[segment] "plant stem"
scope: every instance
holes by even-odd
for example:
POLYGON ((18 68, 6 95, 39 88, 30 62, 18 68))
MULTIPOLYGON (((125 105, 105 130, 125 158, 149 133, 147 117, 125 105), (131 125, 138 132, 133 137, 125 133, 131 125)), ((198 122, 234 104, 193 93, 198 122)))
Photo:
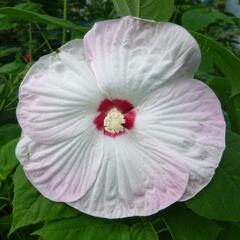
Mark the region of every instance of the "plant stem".
POLYGON ((157 231, 158 234, 164 232, 168 231, 168 228, 164 228, 157 231))
POLYGON ((17 239, 23 240, 22 236, 17 232, 14 232, 14 234, 17 234, 15 235, 19 238, 17 239))
POLYGON ((29 51, 30 61, 32 61, 32 25, 33 24, 29 23, 29 51))
POLYGON ((159 217, 151 221, 151 222, 153 225, 158 223, 163 220, 161 219, 163 218, 159 218, 159 217))
MULTIPOLYGON (((64 20, 67 20, 67 9, 68 11, 67 6, 67 0, 62 0, 64 1, 64 5, 63 14, 64 20)), ((63 45, 66 41, 67 29, 65 28, 63 28, 62 43, 63 45)))
POLYGON ((10 202, 10 200, 9 199, 4 197, 0 197, 0 200, 4 200, 10 202))
POLYGON ((109 12, 108 18, 111 18, 114 12, 115 12, 115 8, 113 8, 110 13, 109 12))
MULTIPOLYGON (((17 102, 18 96, 16 96, 12 98, 9 102, 10 103, 8 103, 4 106, 3 110, 6 110, 7 112, 7 108, 12 105, 16 100, 17 102)), ((1 200, 1 196, 0 198, 1 200)))
POLYGON ((7 205, 8 207, 8 204, 4 204, 0 207, 0 211, 4 212, 5 214, 5 211, 3 210, 7 205))
POLYGON ((53 52, 54 51, 51 46, 48 39, 47 38, 42 32, 40 27, 38 23, 36 22, 34 22, 40 33, 46 44, 51 52, 53 52))
MULTIPOLYGON (((48 40, 44 40, 44 42, 35 49, 34 48, 33 55, 35 53, 39 50, 45 45, 47 45, 49 49, 48 42, 47 44, 48 40)), ((50 45, 50 47, 51 47, 51 46, 50 45)))

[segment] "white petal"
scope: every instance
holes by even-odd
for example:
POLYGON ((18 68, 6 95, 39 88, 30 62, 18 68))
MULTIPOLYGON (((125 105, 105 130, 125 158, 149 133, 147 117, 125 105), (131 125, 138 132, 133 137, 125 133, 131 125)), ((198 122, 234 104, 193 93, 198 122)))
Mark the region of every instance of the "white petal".
POLYGON ((182 200, 186 200, 192 197, 196 194, 209 183, 214 174, 215 170, 218 165, 225 147, 225 124, 220 104, 216 96, 208 86, 201 82, 196 80, 190 79, 191 80, 173 81, 169 81, 160 89, 146 99, 144 99, 137 109, 137 116, 135 124, 136 128, 146 132, 177 152, 182 156, 190 171, 190 178, 188 186, 182 200))
POLYGON ((84 42, 84 48, 86 57, 89 61, 97 79, 99 86, 107 97, 114 98, 128 99, 136 106, 140 99, 159 87, 163 83, 170 79, 192 78, 194 73, 198 66, 200 61, 200 51, 196 42, 190 34, 183 28, 175 24, 163 22, 159 23, 141 20, 133 17, 125 17, 121 19, 105 21, 96 23, 92 29, 85 35, 84 42))
POLYGON ((23 166, 26 176, 35 187, 46 197, 54 201, 75 201, 84 195, 94 183, 98 174, 99 169, 101 165, 103 152, 102 151, 102 141, 99 141, 103 136, 92 127, 83 133, 81 135, 60 143, 52 145, 45 145, 37 143, 26 136, 23 136, 18 144, 16 151, 16 155, 23 166))
POLYGON ((63 141, 79 134, 91 124, 96 115, 96 110, 102 98, 96 84, 95 78, 84 58, 83 53, 82 40, 75 40, 70 42, 61 48, 58 53, 53 53, 45 56, 35 63, 26 76, 21 86, 19 95, 20 101, 17 110, 17 117, 20 124, 23 129, 24 134, 36 141, 45 144, 49 144, 63 141))
POLYGON ((120 218, 139 215, 141 216, 150 215, 160 210, 165 208, 176 201, 179 200, 185 190, 188 180, 188 171, 186 166, 174 152, 159 145, 157 141, 142 134, 138 133, 133 130, 126 134, 118 137, 114 139, 105 137, 104 140, 104 158, 95 183, 83 197, 77 201, 68 204, 81 211, 95 216, 109 218, 120 218))

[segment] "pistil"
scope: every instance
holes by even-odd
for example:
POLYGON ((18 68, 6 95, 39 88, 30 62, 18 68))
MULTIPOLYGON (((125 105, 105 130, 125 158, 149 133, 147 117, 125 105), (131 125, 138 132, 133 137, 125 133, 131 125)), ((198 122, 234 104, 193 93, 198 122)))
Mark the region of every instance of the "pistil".
POLYGON ((123 124, 127 123, 126 122, 126 121, 123 114, 115 108, 114 108, 108 112, 107 115, 104 120, 104 129, 109 132, 114 134, 116 133, 123 132, 124 130, 123 124))

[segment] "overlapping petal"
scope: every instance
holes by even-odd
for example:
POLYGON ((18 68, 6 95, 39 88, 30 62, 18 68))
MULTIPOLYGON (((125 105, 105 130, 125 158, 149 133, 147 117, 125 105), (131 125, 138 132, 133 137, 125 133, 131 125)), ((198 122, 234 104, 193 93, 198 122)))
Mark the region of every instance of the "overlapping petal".
POLYGON ((197 80, 189 79, 191 80, 173 81, 169 81, 158 90, 147 98, 143 100, 137 109, 137 115, 135 124, 135 128, 145 132, 154 137, 173 150, 177 151, 189 168, 190 174, 189 182, 185 193, 181 200, 186 200, 192 197, 196 194, 209 183, 221 158, 225 145, 225 124, 220 104, 217 98, 210 88, 203 83, 197 80))
POLYGON ((46 197, 54 201, 74 201, 80 198, 93 186, 102 162, 103 154, 104 156, 101 138, 104 136, 95 130, 94 126, 91 126, 80 135, 57 144, 49 145, 40 144, 34 141, 27 136, 23 136, 17 146, 16 155, 23 166, 26 175, 33 185, 46 197))
POLYGON ((157 141, 144 134, 133 131, 114 139, 105 136, 90 128, 82 135, 58 144, 50 145, 44 145, 37 143, 25 136, 23 136, 17 146, 16 155, 23 166, 26 175, 33 185, 46 197, 54 201, 63 201, 83 212, 96 216, 110 218, 119 218, 137 215, 150 215, 162 209, 179 200, 186 188, 189 174, 185 163, 172 151, 159 145, 157 141))
POLYGON ((133 130, 127 134, 122 135, 114 139, 106 137, 103 140, 104 154, 103 161, 94 185, 82 198, 74 202, 68 204, 81 211, 93 215, 108 218, 120 218, 132 216, 143 216, 153 214, 180 199, 185 190, 188 180, 188 170, 183 160, 172 151, 159 144, 159 142, 143 133, 133 130))
POLYGON ((56 52, 41 58, 35 63, 26 76, 20 88, 19 96, 20 100, 17 110, 17 114, 18 120, 23 130, 24 134, 36 141, 45 144, 58 143, 79 134, 89 126, 96 115, 96 110, 102 97, 96 83, 94 75, 86 62, 83 55, 83 51, 82 40, 73 40, 56 52))
POLYGON ((148 95, 169 79, 173 79, 192 78, 194 73, 200 62, 200 51, 196 42, 190 34, 183 28, 175 24, 162 22, 160 23, 146 21, 131 17, 125 17, 120 19, 98 22, 94 26, 84 37, 84 49, 87 60, 89 61, 92 69, 95 74, 98 84, 102 91, 109 99, 114 98, 127 99, 135 105, 144 97, 148 95))

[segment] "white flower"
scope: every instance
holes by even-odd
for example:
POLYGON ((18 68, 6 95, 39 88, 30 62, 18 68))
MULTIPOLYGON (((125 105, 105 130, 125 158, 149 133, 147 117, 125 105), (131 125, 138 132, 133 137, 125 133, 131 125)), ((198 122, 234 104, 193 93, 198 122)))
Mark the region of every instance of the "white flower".
POLYGON ((43 195, 51 200, 65 202, 83 212, 96 216, 110 218, 119 218, 137 215, 150 215, 177 201, 186 200, 194 196, 209 183, 221 158, 225 143, 225 125, 219 101, 211 90, 203 83, 192 78, 200 62, 200 51, 196 42, 186 30, 172 23, 156 23, 142 20, 132 17, 125 17, 121 19, 99 22, 88 32, 83 40, 74 40, 63 46, 60 51, 43 57, 35 63, 25 78, 20 88, 20 99, 17 111, 17 116, 23 131, 22 137, 17 147, 16 154, 24 169, 26 176, 43 195))

